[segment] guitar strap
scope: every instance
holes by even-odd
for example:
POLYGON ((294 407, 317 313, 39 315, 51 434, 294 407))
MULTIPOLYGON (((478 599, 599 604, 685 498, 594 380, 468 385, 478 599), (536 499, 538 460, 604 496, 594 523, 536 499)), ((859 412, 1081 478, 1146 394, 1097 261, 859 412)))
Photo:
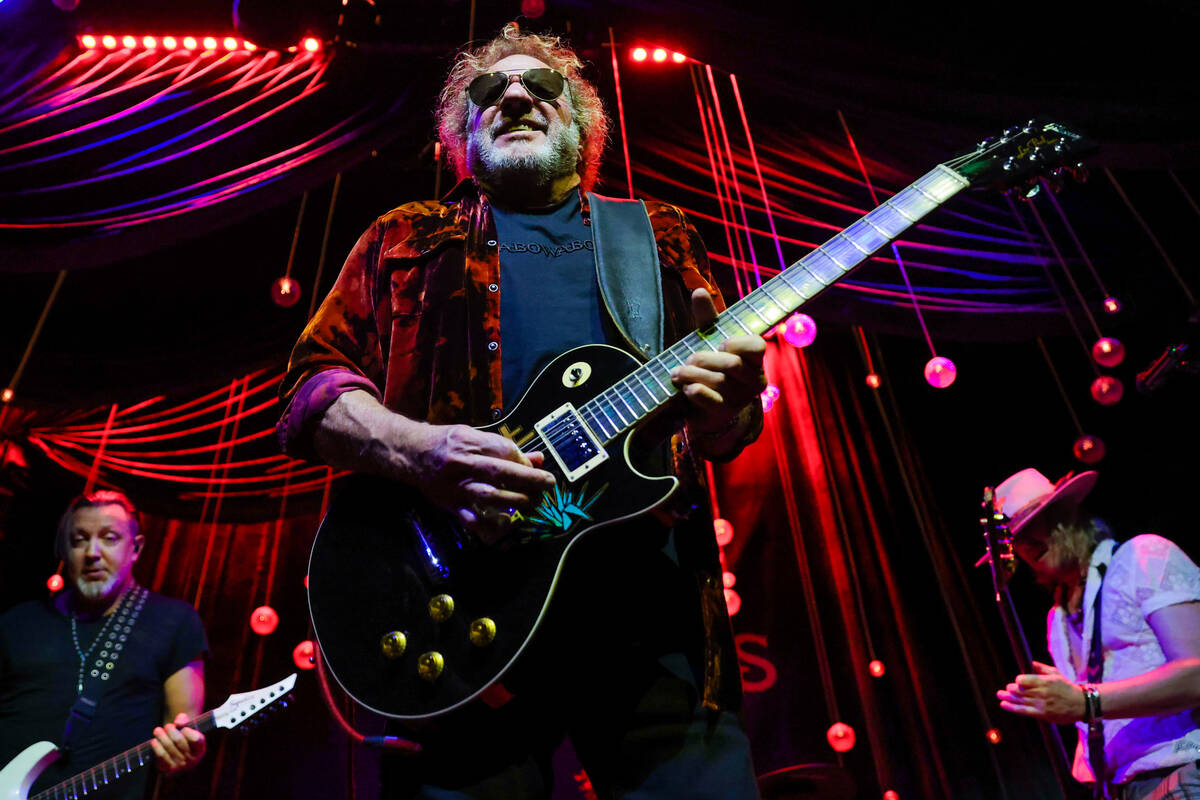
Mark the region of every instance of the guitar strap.
POLYGON ((663 299, 657 246, 653 229, 642 201, 608 198, 587 191, 600 294, 618 330, 637 357, 644 361, 660 353, 663 348, 663 299))
MULTIPOLYGON (((1089 762, 1097 779, 1092 792, 1095 798, 1110 798, 1110 783, 1105 751, 1105 742, 1102 719, 1098 718, 1088 723, 1087 745, 1089 762)), ((1108 564, 1099 564, 1097 568, 1100 576, 1100 584, 1095 597, 1093 615, 1093 630, 1089 649, 1086 673, 1086 681, 1093 684, 1102 682, 1104 667, 1101 630, 1102 624, 1102 596, 1103 584, 1108 564)), ((1113 547, 1110 563, 1120 545, 1113 547)))

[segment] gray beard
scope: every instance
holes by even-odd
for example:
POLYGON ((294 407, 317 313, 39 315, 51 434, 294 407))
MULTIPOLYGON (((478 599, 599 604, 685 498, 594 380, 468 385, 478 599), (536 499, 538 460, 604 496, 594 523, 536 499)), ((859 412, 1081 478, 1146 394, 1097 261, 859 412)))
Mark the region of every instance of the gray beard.
POLYGON ((75 589, 82 599, 89 605, 96 605, 110 596, 120 579, 120 575, 115 575, 101 583, 79 579, 75 583, 75 589))
POLYGON ((501 194, 517 194, 528 195, 539 192, 547 192, 556 180, 575 173, 577 167, 580 138, 578 126, 573 122, 568 126, 552 126, 546 142, 539 149, 518 154, 500 152, 494 147, 493 131, 476 129, 469 136, 467 152, 469 169, 475 177, 501 194))

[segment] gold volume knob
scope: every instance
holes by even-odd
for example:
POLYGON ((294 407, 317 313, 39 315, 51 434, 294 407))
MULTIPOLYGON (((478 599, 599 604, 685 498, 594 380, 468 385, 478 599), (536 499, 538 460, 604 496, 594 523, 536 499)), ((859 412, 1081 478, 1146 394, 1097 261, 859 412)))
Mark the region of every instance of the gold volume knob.
POLYGON ((442 655, 435 651, 432 651, 421 654, 418 660, 418 673, 421 678, 427 681, 431 682, 437 679, 443 671, 444 665, 444 660, 442 655))
POLYGON ((472 644, 478 647, 483 647, 492 643, 495 638, 496 632, 496 623, 491 619, 486 617, 482 617, 471 622, 469 628, 469 638, 472 644))
POLYGON ((382 653, 386 658, 394 660, 398 659, 404 655, 407 644, 406 635, 402 632, 397 630, 384 634, 381 638, 380 645, 382 653))
POLYGON ((453 614, 455 605, 452 597, 446 594, 442 594, 431 598, 428 605, 430 614, 433 620, 437 622, 444 622, 450 618, 453 614))

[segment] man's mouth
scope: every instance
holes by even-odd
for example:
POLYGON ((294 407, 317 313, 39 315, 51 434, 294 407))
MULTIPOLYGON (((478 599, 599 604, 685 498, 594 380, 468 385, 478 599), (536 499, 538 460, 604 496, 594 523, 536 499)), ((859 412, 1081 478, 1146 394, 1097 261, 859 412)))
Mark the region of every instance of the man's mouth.
POLYGON ((529 132, 544 132, 544 128, 536 123, 528 121, 521 121, 504 124, 500 127, 496 134, 497 137, 512 133, 529 132))

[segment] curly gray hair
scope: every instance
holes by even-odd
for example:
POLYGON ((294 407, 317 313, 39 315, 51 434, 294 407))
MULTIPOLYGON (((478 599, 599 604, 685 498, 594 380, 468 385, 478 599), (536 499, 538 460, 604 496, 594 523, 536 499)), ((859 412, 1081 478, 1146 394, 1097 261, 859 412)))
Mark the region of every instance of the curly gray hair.
POLYGON ((515 22, 506 25, 498 36, 479 47, 465 50, 459 53, 442 89, 436 114, 439 138, 459 178, 470 176, 467 158, 467 128, 470 105, 466 90, 470 82, 496 62, 511 55, 527 55, 538 59, 563 74, 567 81, 567 94, 581 138, 581 159, 577 167, 584 190, 591 190, 596 182, 611 123, 595 86, 582 77, 583 62, 559 37, 524 33, 515 22))

